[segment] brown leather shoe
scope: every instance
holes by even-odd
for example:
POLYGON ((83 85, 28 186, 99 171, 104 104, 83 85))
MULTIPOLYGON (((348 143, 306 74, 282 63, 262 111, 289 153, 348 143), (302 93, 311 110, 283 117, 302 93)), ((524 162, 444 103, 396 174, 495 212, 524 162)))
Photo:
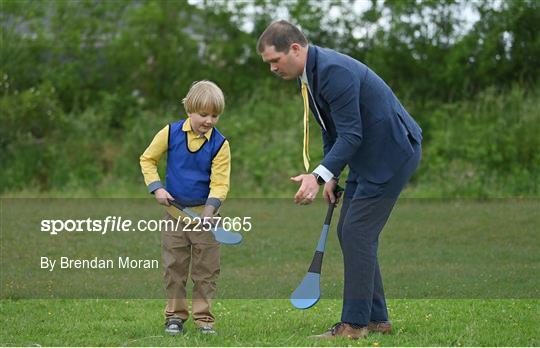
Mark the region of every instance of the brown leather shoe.
POLYGON ((309 338, 320 339, 330 339, 339 338, 358 339, 367 337, 368 333, 368 327, 353 328, 350 324, 345 323, 341 322, 334 325, 334 326, 324 333, 319 335, 309 336, 309 338))
POLYGON ((369 322, 367 328, 369 332, 376 332, 384 334, 390 334, 392 330, 392 327, 391 322, 387 321, 383 322, 369 322))

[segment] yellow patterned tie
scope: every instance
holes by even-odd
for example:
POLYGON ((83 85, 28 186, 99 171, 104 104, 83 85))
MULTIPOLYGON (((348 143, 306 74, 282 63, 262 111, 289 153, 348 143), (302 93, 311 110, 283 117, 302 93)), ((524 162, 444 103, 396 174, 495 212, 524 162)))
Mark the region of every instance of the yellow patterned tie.
POLYGON ((307 83, 302 82, 302 94, 304 105, 304 129, 303 152, 303 158, 304 166, 307 173, 309 170, 309 126, 309 113, 308 92, 307 83))

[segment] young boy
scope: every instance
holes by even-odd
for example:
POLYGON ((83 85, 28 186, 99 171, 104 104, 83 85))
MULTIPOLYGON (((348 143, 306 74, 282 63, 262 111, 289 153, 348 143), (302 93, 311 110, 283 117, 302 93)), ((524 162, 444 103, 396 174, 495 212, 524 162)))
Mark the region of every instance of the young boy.
POLYGON ((193 229, 187 224, 180 211, 169 204, 169 200, 176 200, 201 214, 201 219, 214 217, 229 190, 230 165, 230 154, 229 143, 215 127, 224 109, 225 102, 222 91, 215 83, 208 81, 194 82, 183 102, 188 118, 167 125, 158 133, 140 158, 140 164, 148 190, 154 194, 158 203, 167 207, 166 221, 180 219, 177 229, 168 227, 162 233, 162 256, 164 267, 164 281, 168 300, 165 310, 165 331, 173 336, 183 332, 183 324, 189 317, 188 305, 186 295, 186 285, 191 261, 191 278, 194 284, 192 302, 192 316, 201 333, 216 334, 213 328, 215 318, 211 312, 211 302, 216 290, 216 281, 220 272, 219 245, 215 240, 211 231, 193 229), (164 189, 157 171, 157 164, 164 153, 167 153, 166 185, 164 189))

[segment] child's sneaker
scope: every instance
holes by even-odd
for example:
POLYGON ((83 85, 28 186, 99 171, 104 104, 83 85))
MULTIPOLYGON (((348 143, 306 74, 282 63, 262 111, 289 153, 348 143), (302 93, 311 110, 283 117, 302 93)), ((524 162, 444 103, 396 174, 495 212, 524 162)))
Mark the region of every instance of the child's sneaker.
POLYGON ((183 321, 180 319, 169 319, 166 324, 165 327, 165 332, 173 336, 180 334, 182 334, 183 330, 183 321))
POLYGON ((198 329, 200 333, 207 335, 217 335, 217 332, 210 326, 200 326, 198 329))

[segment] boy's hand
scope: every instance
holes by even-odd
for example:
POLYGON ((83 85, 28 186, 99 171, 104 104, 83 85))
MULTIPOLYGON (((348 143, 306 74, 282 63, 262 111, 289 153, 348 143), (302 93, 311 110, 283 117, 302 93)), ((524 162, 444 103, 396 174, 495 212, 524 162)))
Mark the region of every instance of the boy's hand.
POLYGON ((214 207, 211 205, 206 205, 200 215, 202 221, 205 217, 206 219, 211 221, 211 220, 214 216, 214 207))
POLYGON ((165 189, 161 188, 155 190, 154 193, 156 199, 159 204, 166 206, 170 206, 169 200, 174 200, 174 199, 165 189))
POLYGON ((200 215, 201 220, 203 223, 203 225, 204 227, 204 223, 210 223, 212 226, 215 225, 214 216, 215 208, 211 205, 206 205, 200 215))

